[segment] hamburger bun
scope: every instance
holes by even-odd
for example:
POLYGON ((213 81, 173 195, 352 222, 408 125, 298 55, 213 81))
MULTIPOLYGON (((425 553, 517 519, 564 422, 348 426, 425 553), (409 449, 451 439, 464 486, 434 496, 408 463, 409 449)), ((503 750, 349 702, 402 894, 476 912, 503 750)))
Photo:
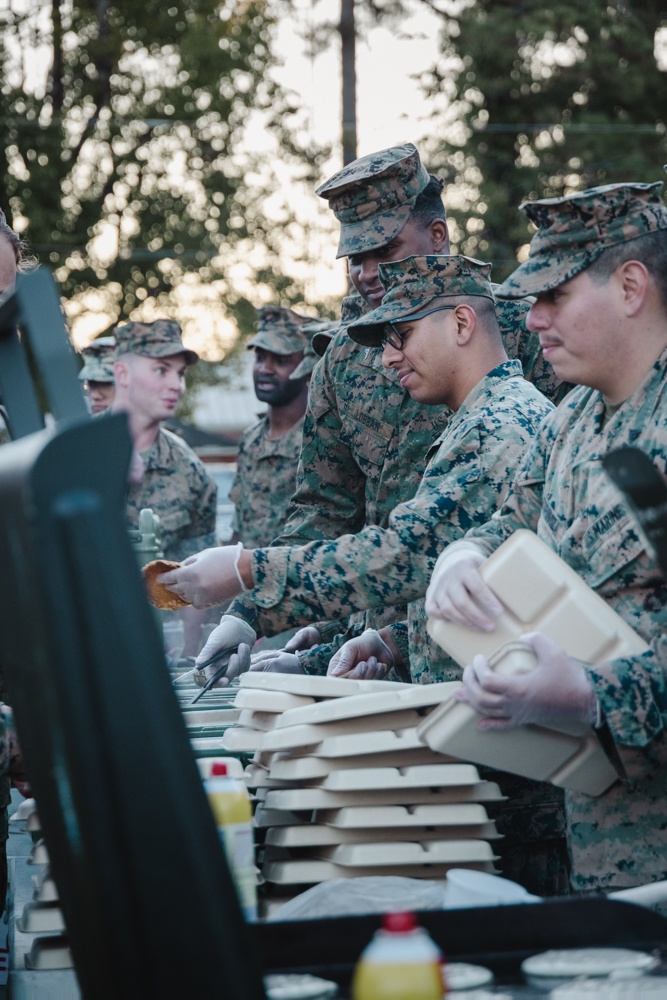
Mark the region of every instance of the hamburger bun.
POLYGON ((164 560, 155 560, 146 564, 142 570, 146 584, 149 602, 154 606, 163 610, 176 610, 190 605, 185 600, 157 582, 157 577, 180 566, 179 562, 164 560))

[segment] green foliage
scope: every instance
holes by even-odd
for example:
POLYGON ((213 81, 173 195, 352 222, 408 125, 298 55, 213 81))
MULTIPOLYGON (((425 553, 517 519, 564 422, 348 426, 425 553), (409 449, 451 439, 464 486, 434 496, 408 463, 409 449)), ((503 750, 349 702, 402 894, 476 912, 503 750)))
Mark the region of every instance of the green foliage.
MULTIPOLYGON (((260 112, 284 159, 299 160, 304 176, 316 173, 320 154, 301 147, 297 135, 298 110, 271 80, 274 5, 266 0, 146 0, 76 0, 71 4, 53 3, 51 20, 35 5, 23 15, 5 14, 0 49, 0 146, 4 160, 0 172, 0 203, 25 230, 24 235, 42 262, 52 266, 65 297, 72 300, 90 288, 101 289, 108 314, 121 321, 151 298, 164 315, 173 289, 188 273, 221 285, 227 315, 243 319, 246 309, 240 296, 225 272, 230 249, 242 255, 245 243, 264 245, 263 280, 280 272, 274 261, 280 244, 274 226, 267 223, 261 207, 271 181, 259 160, 242 150, 249 114, 260 112), (42 91, 25 78, 22 66, 36 46, 49 72, 42 91)), ((280 291, 290 301, 303 299, 303 290, 293 282, 280 291)))
POLYGON ((482 0, 466 3, 439 0, 443 12, 442 59, 422 80, 427 93, 443 106, 431 146, 430 164, 447 179, 446 197, 457 251, 494 262, 494 280, 500 280, 516 267, 516 249, 530 239, 529 225, 516 207, 525 199, 557 196, 586 187, 629 180, 648 181, 660 179, 667 156, 667 75, 658 68, 654 54, 654 35, 660 23, 660 3, 600 3, 595 0, 541 4, 518 0, 482 0))

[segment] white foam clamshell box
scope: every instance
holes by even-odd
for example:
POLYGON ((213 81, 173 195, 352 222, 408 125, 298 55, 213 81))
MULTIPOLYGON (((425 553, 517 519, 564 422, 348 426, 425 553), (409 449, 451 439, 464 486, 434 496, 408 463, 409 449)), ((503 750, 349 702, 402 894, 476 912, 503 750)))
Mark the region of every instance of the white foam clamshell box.
POLYGON ((403 767, 415 764, 441 764, 443 760, 441 755, 422 745, 417 748, 378 754, 369 754, 361 752, 356 756, 333 758, 328 758, 317 756, 302 756, 276 760, 270 765, 269 774, 272 779, 295 782, 302 782, 326 777, 331 771, 373 767, 403 767))
POLYGON ((411 685, 385 681, 369 681, 330 677, 256 671, 248 671, 241 675, 239 689, 255 688, 320 699, 346 697, 353 694, 376 694, 381 690, 395 689, 399 687, 409 688, 411 685))
MULTIPOLYGON (((389 865, 374 867, 363 866, 359 867, 349 866, 318 859, 297 859, 293 860, 267 862, 264 866, 263 871, 266 880, 273 883, 298 885, 313 884, 340 878, 354 878, 368 876, 392 876, 415 877, 420 875, 433 879, 443 879, 452 864, 400 865, 389 865)), ((493 872, 495 868, 491 862, 470 862, 466 866, 474 869, 493 872)))
POLYGON ((249 709, 254 711, 280 713, 288 709, 314 704, 315 698, 288 693, 281 691, 248 687, 239 687, 234 703, 235 708, 242 709, 249 709))
POLYGON ((478 826, 452 826, 451 831, 420 826, 404 827, 343 828, 311 823, 294 826, 279 826, 268 830, 265 840, 267 846, 291 849, 339 845, 344 844, 439 840, 484 840, 489 836, 496 840, 498 836, 493 823, 489 822, 478 826))
POLYGON ((450 698, 457 685, 451 682, 445 682, 427 685, 411 685, 395 684, 392 690, 379 691, 370 700, 365 694, 341 699, 323 701, 307 707, 288 710, 281 715, 276 728, 284 728, 296 725, 330 723, 360 718, 366 720, 369 715, 385 714, 407 710, 416 710, 432 707, 450 698))
POLYGON ((327 723, 302 724, 276 728, 270 732, 265 734, 260 749, 266 752, 301 748, 304 753, 308 748, 311 752, 326 740, 348 738, 352 740, 370 732, 397 731, 408 729, 415 729, 422 720, 424 713, 413 709, 390 712, 374 715, 359 716, 327 723))
MULTIPOLYGON (((373 790, 372 801, 373 805, 399 805, 448 804, 470 802, 503 801, 498 785, 492 782, 478 781, 477 783, 463 786, 414 788, 406 787, 373 790)), ((367 789, 348 791, 332 791, 318 787, 269 790, 263 801, 268 809, 296 812, 317 809, 333 809, 351 806, 369 806, 369 793, 367 789)))
MULTIPOLYGON (((427 627, 431 637, 463 667, 478 653, 486 655, 492 667, 506 673, 520 673, 533 668, 536 661, 531 649, 518 640, 522 634, 539 630, 558 642, 569 655, 588 663, 597 663, 607 659, 643 653, 649 647, 558 555, 530 531, 518 530, 481 565, 480 574, 505 608, 493 632, 483 633, 449 622, 430 620, 427 627)), ((467 704, 449 701, 430 714, 418 727, 418 736, 429 746, 444 753, 592 795, 602 794, 619 776, 602 749, 593 728, 583 726, 557 727, 525 726, 505 731, 479 732, 476 726, 478 714, 467 704)))

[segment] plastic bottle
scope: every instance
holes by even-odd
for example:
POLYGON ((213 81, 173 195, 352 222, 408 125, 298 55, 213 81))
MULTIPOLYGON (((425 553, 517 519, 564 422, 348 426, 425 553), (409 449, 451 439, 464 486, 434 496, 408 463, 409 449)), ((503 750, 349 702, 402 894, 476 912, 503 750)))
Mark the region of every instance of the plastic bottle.
POLYGON ((236 887, 240 905, 246 920, 257 920, 257 892, 251 803, 244 783, 229 776, 226 763, 214 762, 211 768, 211 777, 205 781, 205 788, 217 825, 219 834, 236 887))
POLYGON ((417 925, 412 913, 389 913, 384 916, 382 928, 376 932, 361 956, 355 970, 352 985, 352 1000, 441 1000, 446 992, 443 971, 443 955, 425 930, 417 925))

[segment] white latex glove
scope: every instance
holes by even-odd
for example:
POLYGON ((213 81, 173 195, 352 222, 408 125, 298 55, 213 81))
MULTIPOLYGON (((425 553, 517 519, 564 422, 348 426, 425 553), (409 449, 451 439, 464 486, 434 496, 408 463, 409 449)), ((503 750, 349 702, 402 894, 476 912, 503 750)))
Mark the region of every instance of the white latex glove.
POLYGON ((496 618, 502 613, 502 605, 482 579, 479 569, 486 557, 474 544, 462 541, 447 547, 440 555, 435 565, 425 599, 425 609, 429 617, 455 622, 466 627, 486 631, 494 631, 496 618))
POLYGON ((322 643, 322 637, 316 626, 309 625, 302 628, 285 644, 284 651, 293 653, 298 651, 310 649, 322 643))
POLYGON ((239 546, 222 546, 206 549, 186 559, 178 568, 158 576, 157 580, 188 603, 199 609, 216 606, 230 600, 244 590, 237 573, 236 564, 239 554, 239 546))
MULTIPOLYGON (((256 639, 256 632, 249 624, 242 619, 232 615, 223 615, 219 624, 211 633, 205 645, 197 656, 196 665, 203 663, 220 649, 238 647, 243 643, 251 649, 256 639)), ((227 686, 233 678, 248 668, 250 664, 250 656, 233 655, 230 660, 226 675, 213 686, 218 687, 227 686)), ((211 677, 219 667, 219 663, 214 663, 206 669, 207 679, 211 677)))
POLYGON ((553 725, 576 722, 594 724, 597 716, 597 699, 591 682, 584 668, 564 652, 559 645, 541 632, 522 635, 521 639, 532 647, 537 657, 537 667, 526 674, 511 675, 499 674, 490 669, 486 657, 478 654, 463 672, 463 687, 454 693, 454 699, 468 703, 485 717, 477 722, 478 730, 502 730, 530 723, 553 725))
POLYGON ((346 676, 352 679, 378 680, 384 678, 395 662, 394 655, 377 631, 369 628, 359 636, 349 640, 334 654, 330 661, 327 676, 346 676))
POLYGON ((250 671, 256 671, 273 672, 299 674, 305 673, 297 655, 289 652, 285 649, 280 650, 264 650, 252 656, 251 660, 250 671))

